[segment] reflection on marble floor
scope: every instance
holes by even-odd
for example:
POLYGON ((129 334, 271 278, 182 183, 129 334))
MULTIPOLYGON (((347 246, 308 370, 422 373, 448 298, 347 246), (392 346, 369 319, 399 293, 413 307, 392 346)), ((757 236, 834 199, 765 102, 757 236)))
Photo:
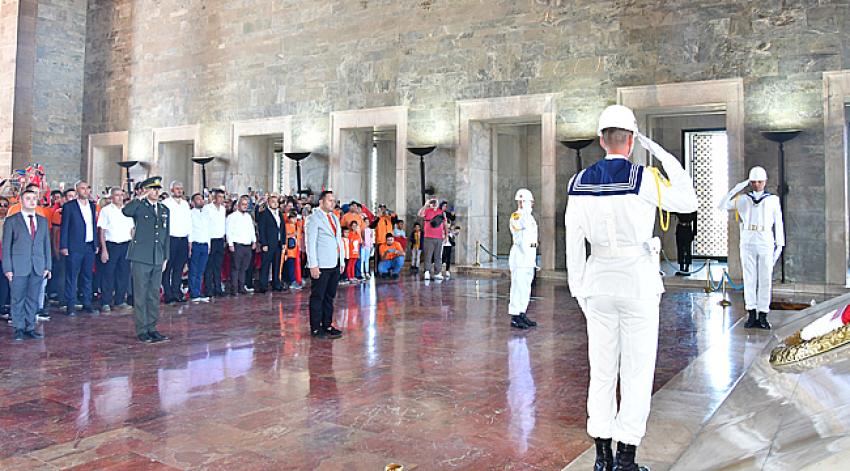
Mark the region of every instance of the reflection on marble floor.
MULTIPOLYGON (((561 469, 591 444, 585 433, 585 398, 588 378, 584 319, 562 282, 538 281, 530 313, 542 323, 535 331, 520 333, 509 330, 506 311, 508 284, 506 280, 459 278, 429 285, 409 279, 340 288, 337 324, 347 332, 340 341, 312 341, 306 323, 308 291, 223 298, 207 305, 164 306, 161 328, 174 339, 167 344, 145 345, 131 340, 132 321, 128 313, 68 319, 58 314, 43 326, 47 339, 15 345, 8 336, 0 337, 0 469, 317 469, 376 470, 391 462, 403 463, 407 469, 561 469)), ((674 378, 680 395, 656 395, 656 399, 682 404, 730 386, 750 353, 727 336, 741 313, 740 300, 725 310, 716 304, 720 297, 699 292, 672 291, 663 298, 656 390, 674 378), (676 376, 694 360, 705 364, 690 377, 676 376)), ((681 409, 682 416, 700 412, 690 406, 681 409)))
MULTIPOLYGON (((768 362, 768 353, 779 341, 826 312, 850 302, 850 295, 844 295, 803 312, 777 312, 772 315, 774 330, 769 334, 744 330, 740 322, 717 343, 703 353, 654 395, 647 436, 639 452, 642 463, 651 465, 654 471, 673 470, 831 470, 846 469, 850 451, 850 347, 831 352, 806 365, 798 365, 793 368, 774 369, 768 362)), ((567 470, 592 468, 592 449, 567 466, 567 470)))

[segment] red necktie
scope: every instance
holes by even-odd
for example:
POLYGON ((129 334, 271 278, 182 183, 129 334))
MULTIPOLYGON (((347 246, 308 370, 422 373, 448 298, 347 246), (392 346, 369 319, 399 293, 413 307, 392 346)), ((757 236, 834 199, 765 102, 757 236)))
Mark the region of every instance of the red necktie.
POLYGON ((337 230, 332 217, 330 214, 327 214, 327 218, 335 236, 337 235, 337 230))
POLYGON ((31 237, 34 241, 35 237, 36 227, 34 217, 33 215, 29 215, 29 222, 31 234, 31 237))

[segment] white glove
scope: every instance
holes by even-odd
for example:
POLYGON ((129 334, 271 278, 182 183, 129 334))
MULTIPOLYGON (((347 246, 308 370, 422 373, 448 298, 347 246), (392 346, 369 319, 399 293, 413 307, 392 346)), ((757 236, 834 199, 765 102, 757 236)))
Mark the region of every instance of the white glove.
POLYGON ((746 180, 739 183, 732 189, 732 193, 735 194, 741 191, 746 188, 749 184, 749 180, 746 180))
POLYGON ((779 259, 781 255, 783 247, 782 246, 778 246, 774 248, 773 257, 773 264, 777 264, 776 263, 779 259))
POLYGON ((636 136, 640 144, 653 155, 664 165, 668 162, 675 161, 678 165, 678 159, 648 137, 639 132, 636 132, 636 136))

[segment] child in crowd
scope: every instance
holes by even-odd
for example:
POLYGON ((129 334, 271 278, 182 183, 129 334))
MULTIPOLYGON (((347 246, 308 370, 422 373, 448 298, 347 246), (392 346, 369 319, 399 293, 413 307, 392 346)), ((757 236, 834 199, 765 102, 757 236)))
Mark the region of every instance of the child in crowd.
POLYGON ((284 254, 283 271, 281 278, 286 286, 293 289, 300 289, 300 284, 297 279, 295 271, 299 270, 298 263, 300 256, 300 236, 297 221, 297 213, 293 211, 287 215, 287 220, 285 226, 284 254))
POLYGON ((370 263, 370 259, 375 242, 375 233, 374 229, 370 228, 368 222, 368 218, 364 214, 363 218, 362 241, 360 257, 361 271, 361 275, 367 279, 371 278, 370 263))
POLYGON ((446 266, 445 275, 446 279, 450 278, 450 271, 453 253, 453 249, 456 245, 460 230, 460 226, 456 225, 447 231, 447 237, 443 244, 442 261, 446 266))
POLYGON ((352 221, 347 240, 348 249, 347 251, 349 258, 346 265, 346 276, 349 281, 356 282, 355 280, 362 280, 359 261, 361 242, 361 238, 359 229, 359 225, 357 221, 352 221))
POLYGON ((422 235, 421 230, 421 226, 418 222, 413 225, 412 231, 410 234, 409 241, 411 256, 411 265, 410 269, 411 273, 418 273, 421 259, 421 239, 422 235))
POLYGON ((349 237, 350 229, 346 227, 342 227, 342 238, 344 254, 345 265, 345 269, 340 277, 340 284, 347 284, 351 281, 348 276, 348 269, 350 262, 350 244, 349 237))

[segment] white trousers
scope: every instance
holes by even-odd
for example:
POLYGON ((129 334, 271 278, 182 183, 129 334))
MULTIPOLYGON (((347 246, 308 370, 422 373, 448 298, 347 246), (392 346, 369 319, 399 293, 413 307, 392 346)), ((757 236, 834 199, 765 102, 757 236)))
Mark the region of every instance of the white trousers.
POLYGON ((750 246, 742 246, 740 250, 743 270, 744 289, 745 309, 750 310, 754 309, 760 312, 769 312, 771 298, 773 267, 773 250, 750 246))
POLYGON ((594 438, 611 438, 616 441, 638 446, 645 433, 651 399, 657 351, 660 295, 651 298, 639 299, 605 296, 594 296, 587 299, 585 316, 587 321, 590 380, 587 405, 588 413, 587 433, 594 438), (616 399, 618 376, 621 401, 618 411, 616 399))
POLYGON ((529 303, 531 292, 531 285, 535 275, 535 268, 511 268, 511 279, 510 298, 508 310, 509 315, 518 315, 526 312, 529 303))

